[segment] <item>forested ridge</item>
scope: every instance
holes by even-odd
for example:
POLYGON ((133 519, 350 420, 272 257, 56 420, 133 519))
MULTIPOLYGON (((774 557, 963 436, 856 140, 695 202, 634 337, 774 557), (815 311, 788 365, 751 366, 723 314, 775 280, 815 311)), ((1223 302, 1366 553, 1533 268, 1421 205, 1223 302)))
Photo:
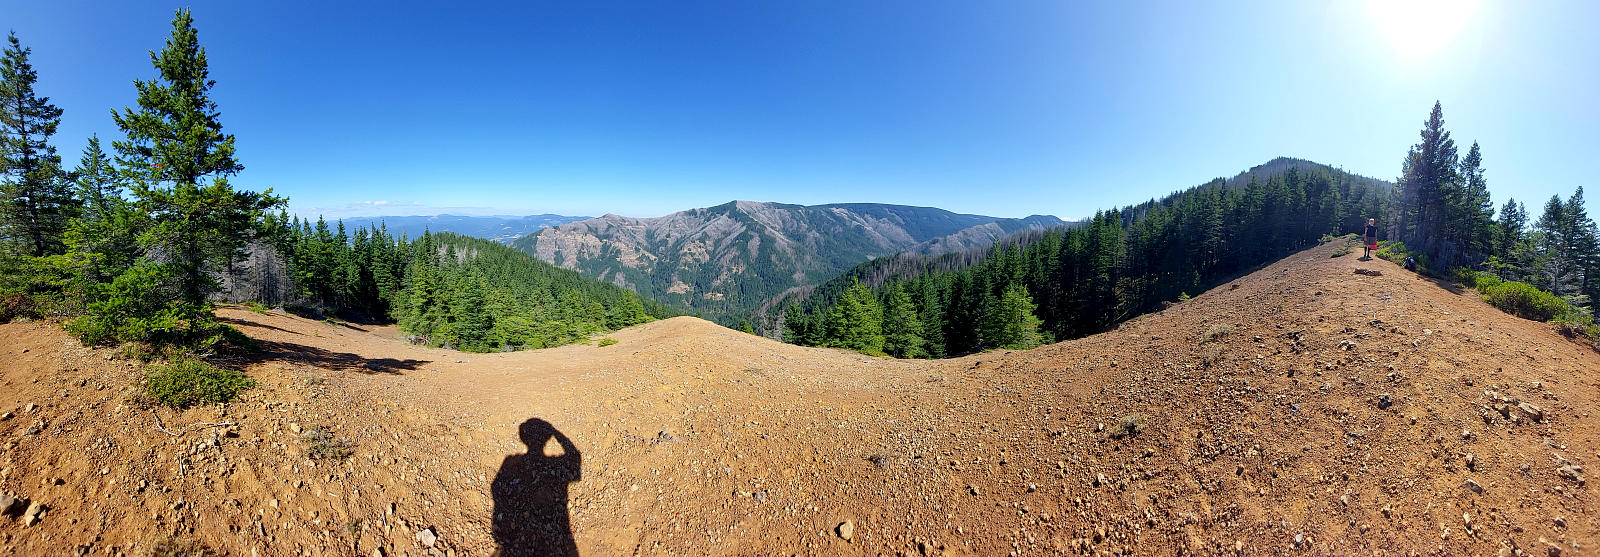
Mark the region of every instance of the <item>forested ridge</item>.
POLYGON ((1310 245, 1327 233, 1358 228, 1367 215, 1380 214, 1388 192, 1384 183, 1308 163, 1233 187, 1220 179, 1156 200, 1099 213, 1077 226, 1017 235, 981 252, 924 258, 902 256, 871 261, 818 288, 804 301, 786 305, 782 320, 784 340, 798 344, 837 346, 904 357, 944 357, 990 348, 1026 348, 1050 341, 1085 336, 1184 296, 1310 245), (886 315, 875 328, 871 323, 875 311, 886 315), (901 323, 890 323, 888 315, 901 315, 901 323), (866 313, 865 325, 851 315, 866 313))
POLYGON ((1522 204, 1509 199, 1496 216, 1490 199, 1482 149, 1474 142, 1466 156, 1458 156, 1437 102, 1420 132, 1420 141, 1404 156, 1400 179, 1393 185, 1304 161, 1280 158, 1226 181, 1221 179, 1153 201, 1098 213, 1082 226, 1013 236, 986 250, 930 258, 903 254, 867 262, 820 286, 801 299, 790 298, 775 321, 784 341, 804 345, 830 346, 900 357, 945 357, 995 348, 1022 348, 1101 332, 1127 319, 1206 290, 1220 282, 1332 237, 1363 232, 1368 218, 1378 220, 1379 254, 1424 272, 1478 285, 1492 303, 1517 314, 1555 320, 1565 330, 1599 339, 1590 304, 1600 292, 1600 249, 1594 222, 1585 213, 1581 186, 1570 198, 1552 197, 1532 229, 1522 204))
POLYGON ((65 169, 51 142, 63 112, 35 89, 37 74, 30 61, 31 51, 12 33, 0 62, 0 278, 0 322, 20 316, 57 318, 86 344, 134 344, 174 358, 185 377, 210 373, 242 386, 243 377, 191 362, 228 347, 248 347, 249 341, 211 315, 213 302, 247 302, 260 311, 271 305, 306 314, 395 321, 417 343, 474 351, 538 348, 585 340, 594 334, 670 315, 664 307, 617 286, 588 279, 494 242, 452 234, 391 235, 383 225, 347 231, 343 224, 289 218, 283 196, 235 189, 228 180, 243 169, 209 92, 215 85, 189 11, 179 9, 164 49, 150 54, 156 77, 134 81, 135 105, 111 113, 124 137, 111 141, 110 153, 92 136, 75 169, 65 169))
MULTIPOLYGON (((315 224, 297 218, 286 226, 268 226, 267 246, 253 246, 235 275, 248 278, 221 293, 227 300, 287 306, 297 311, 354 311, 376 319, 393 319, 416 343, 472 351, 542 348, 580 341, 592 335, 675 314, 666 307, 613 284, 600 282, 543 262, 498 242, 451 233, 423 233, 419 238, 393 237, 384 225, 347 232, 341 221, 331 226, 320 218, 315 224)), ((272 222, 287 222, 282 214, 272 222)))

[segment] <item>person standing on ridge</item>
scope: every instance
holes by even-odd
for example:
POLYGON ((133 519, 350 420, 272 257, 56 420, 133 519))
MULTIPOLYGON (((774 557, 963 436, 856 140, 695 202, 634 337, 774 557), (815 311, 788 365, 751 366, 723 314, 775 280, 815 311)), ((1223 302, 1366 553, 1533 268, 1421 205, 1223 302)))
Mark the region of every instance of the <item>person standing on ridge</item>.
POLYGON ((1372 251, 1376 250, 1376 236, 1377 230, 1375 218, 1369 218, 1364 231, 1363 242, 1365 251, 1362 260, 1370 260, 1372 251))

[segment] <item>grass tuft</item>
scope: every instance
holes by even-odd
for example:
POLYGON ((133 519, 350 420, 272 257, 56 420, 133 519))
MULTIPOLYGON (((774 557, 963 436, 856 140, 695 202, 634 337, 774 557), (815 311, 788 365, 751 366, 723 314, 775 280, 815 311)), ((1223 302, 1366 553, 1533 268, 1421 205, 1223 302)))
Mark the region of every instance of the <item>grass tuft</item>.
POLYGON ((184 358, 164 365, 154 366, 146 375, 146 393, 149 398, 160 404, 176 408, 184 408, 198 404, 226 403, 235 399, 241 391, 254 386, 255 382, 240 371, 216 366, 200 360, 184 358))
POLYGON ((343 461, 353 454, 353 446, 347 439, 334 437, 326 426, 314 426, 305 430, 300 436, 306 447, 306 455, 314 460, 324 460, 343 461))
POLYGON ((1113 438, 1121 438, 1134 436, 1142 432, 1145 428, 1144 417, 1142 414, 1135 413, 1123 416, 1112 430, 1110 434, 1113 438))
POLYGON ((1209 328, 1206 332, 1201 335, 1200 343, 1203 344, 1215 341, 1233 331, 1234 327, 1230 324, 1217 324, 1209 328))

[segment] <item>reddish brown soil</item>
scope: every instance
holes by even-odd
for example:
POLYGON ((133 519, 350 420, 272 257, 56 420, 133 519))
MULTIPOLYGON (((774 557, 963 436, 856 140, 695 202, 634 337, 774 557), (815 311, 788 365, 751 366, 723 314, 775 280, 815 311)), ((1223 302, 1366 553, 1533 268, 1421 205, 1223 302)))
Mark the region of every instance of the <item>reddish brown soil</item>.
POLYGON ((16 416, 0 423, 0 490, 41 502, 49 509, 35 526, 0 516, 0 549, 9 554, 141 553, 167 538, 196 542, 230 555, 497 553, 496 528, 508 554, 546 554, 573 547, 583 555, 984 555, 1248 553, 1491 555, 1500 552, 1591 554, 1600 546, 1600 502, 1593 487, 1557 473, 1568 462, 1600 476, 1600 354, 1539 324, 1503 314, 1474 297, 1381 262, 1331 257, 1327 246, 1309 250, 1189 301, 1093 337, 1020 352, 995 352, 945 361, 899 361, 779 344, 691 318, 675 318, 613 333, 618 344, 499 354, 469 354, 407 346, 391 328, 339 325, 227 308, 218 313, 268 345, 269 356, 246 367, 261 384, 235 403, 178 412, 140 407, 134 400, 143 367, 79 345, 50 323, 0 325, 0 410, 16 416), (343 463, 310 459, 296 430, 318 424, 353 442, 354 455, 343 463), (532 452, 518 437, 523 426, 561 432, 581 457, 538 435, 532 452), (1542 407, 1542 422, 1512 407, 1505 418, 1491 392, 1542 407), (1120 417, 1142 414, 1146 429, 1128 438, 1110 436, 1120 417), (168 436, 157 421, 173 431, 196 422, 234 422, 168 436), (431 550, 416 540, 424 528, 438 536, 431 550), (844 521, 854 526, 850 541, 838 535, 844 521))

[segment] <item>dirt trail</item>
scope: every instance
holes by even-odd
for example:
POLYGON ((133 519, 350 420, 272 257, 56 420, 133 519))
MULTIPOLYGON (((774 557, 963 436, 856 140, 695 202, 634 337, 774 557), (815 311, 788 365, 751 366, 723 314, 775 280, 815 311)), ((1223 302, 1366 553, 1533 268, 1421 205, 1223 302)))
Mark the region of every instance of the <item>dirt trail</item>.
POLYGON ((405 345, 392 328, 340 325, 225 308, 219 314, 268 346, 268 355, 246 366, 261 385, 235 404, 178 412, 140 408, 131 402, 142 367, 81 346, 47 323, 0 325, 0 411, 15 414, 0 423, 0 489, 44 504, 36 525, 0 516, 0 551, 25 555, 140 553, 166 537, 193 540, 230 555, 580 554, 585 555, 966 555, 1112 553, 1494 554, 1504 548, 1535 554, 1592 554, 1600 541, 1600 509, 1592 487, 1576 479, 1600 472, 1600 354, 1539 324, 1505 315, 1474 297, 1381 262, 1331 257, 1327 246, 1308 250, 1223 287, 1105 334, 1028 351, 996 352, 943 361, 898 361, 776 343, 691 318, 676 318, 616 332, 617 344, 498 354, 467 354, 405 345), (355 447, 343 464, 309 459, 298 433, 322 425, 355 447), (1146 429, 1130 437, 1112 437, 1119 418, 1140 413, 1146 429), (173 429, 197 422, 232 422, 169 436, 155 426, 173 429))

